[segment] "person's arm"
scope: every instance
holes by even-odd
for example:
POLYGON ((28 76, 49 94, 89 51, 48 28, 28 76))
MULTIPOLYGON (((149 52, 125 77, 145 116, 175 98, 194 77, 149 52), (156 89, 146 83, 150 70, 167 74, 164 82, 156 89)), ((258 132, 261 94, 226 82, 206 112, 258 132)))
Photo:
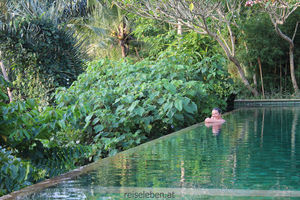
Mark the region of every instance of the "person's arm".
POLYGON ((205 121, 207 123, 222 123, 226 121, 223 119, 218 119, 210 118, 206 118, 205 121))
POLYGON ((206 117, 205 122, 210 122, 211 120, 211 118, 207 118, 206 117))

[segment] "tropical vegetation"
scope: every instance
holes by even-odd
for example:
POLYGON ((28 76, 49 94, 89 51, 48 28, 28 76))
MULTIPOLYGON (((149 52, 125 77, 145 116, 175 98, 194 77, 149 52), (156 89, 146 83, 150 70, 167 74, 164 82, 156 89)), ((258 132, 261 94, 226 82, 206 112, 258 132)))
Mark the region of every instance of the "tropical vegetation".
POLYGON ((42 1, 36 0, 2 0, 0 4, 1 15, 0 30, 0 64, 1 68, 0 79, 0 196, 105 157, 114 155, 118 152, 128 149, 150 140, 173 132, 200 122, 210 114, 212 108, 219 107, 226 112, 232 108, 234 98, 294 98, 299 96, 298 90, 300 54, 299 48, 300 40, 298 28, 300 12, 298 1, 224 1, 159 1, 145 0, 141 1, 53 0, 42 1))

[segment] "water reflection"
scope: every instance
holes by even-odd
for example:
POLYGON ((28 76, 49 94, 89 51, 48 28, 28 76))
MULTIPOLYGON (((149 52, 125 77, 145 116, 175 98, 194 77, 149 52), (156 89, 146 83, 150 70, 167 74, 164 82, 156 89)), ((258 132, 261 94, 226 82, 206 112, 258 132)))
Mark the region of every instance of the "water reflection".
POLYGON ((220 135, 219 134, 221 130, 222 125, 224 122, 217 123, 219 122, 213 123, 206 123, 205 121, 205 126, 208 128, 212 127, 212 132, 214 136, 220 135))
POLYGON ((138 188, 143 189, 148 188, 157 189, 162 188, 177 191, 177 195, 185 190, 194 189, 197 194, 205 191, 209 193, 219 189, 230 190, 232 195, 238 190, 246 191, 260 191, 260 195, 266 195, 267 191, 275 191, 269 195, 279 194, 278 190, 287 190, 300 191, 300 143, 299 136, 300 128, 298 124, 299 108, 266 108, 262 109, 242 109, 224 117, 227 121, 219 127, 209 129, 203 125, 198 126, 191 130, 173 134, 163 139, 156 140, 147 144, 120 154, 97 163, 93 170, 70 181, 66 181, 56 186, 52 187, 28 197, 28 199, 50 199, 57 199, 60 195, 67 199, 75 199, 76 195, 88 199, 102 199, 99 197, 118 198, 122 199, 121 191, 125 191, 129 188, 138 188), (115 192, 102 193, 111 187, 116 188, 115 192), (216 129, 223 131, 216 138, 214 133, 216 129))
POLYGON ((294 110, 293 111, 293 119, 291 131, 291 159, 292 167, 294 168, 296 167, 295 163, 296 145, 296 130, 297 132, 296 128, 298 123, 299 114, 300 113, 294 110))

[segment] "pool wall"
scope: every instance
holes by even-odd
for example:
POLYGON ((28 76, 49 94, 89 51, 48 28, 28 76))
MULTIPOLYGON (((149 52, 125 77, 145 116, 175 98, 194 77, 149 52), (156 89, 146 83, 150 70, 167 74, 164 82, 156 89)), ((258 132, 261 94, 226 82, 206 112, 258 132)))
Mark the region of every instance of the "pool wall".
POLYGON ((235 109, 245 107, 252 107, 271 106, 300 106, 300 99, 239 99, 234 101, 234 107, 235 109))

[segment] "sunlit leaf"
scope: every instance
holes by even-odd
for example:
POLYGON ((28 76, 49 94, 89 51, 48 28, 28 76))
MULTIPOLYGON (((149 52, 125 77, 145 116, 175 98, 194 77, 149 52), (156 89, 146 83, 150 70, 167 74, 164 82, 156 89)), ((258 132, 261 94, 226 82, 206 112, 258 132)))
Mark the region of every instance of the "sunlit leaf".
POLYGON ((194 7, 194 4, 192 2, 189 6, 190 11, 193 11, 194 7))

